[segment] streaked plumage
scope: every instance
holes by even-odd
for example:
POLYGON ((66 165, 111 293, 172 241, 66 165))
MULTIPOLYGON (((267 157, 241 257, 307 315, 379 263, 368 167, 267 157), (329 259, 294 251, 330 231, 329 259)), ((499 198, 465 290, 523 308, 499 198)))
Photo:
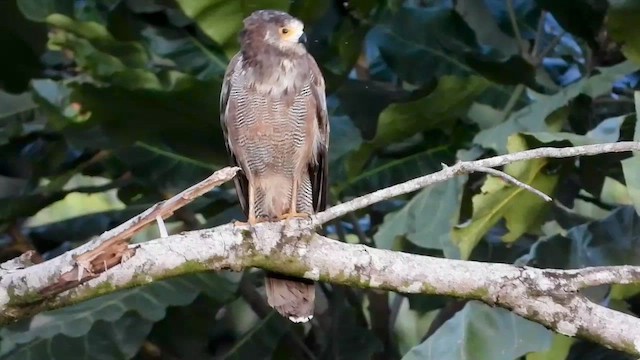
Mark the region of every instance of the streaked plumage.
MULTIPOLYGON (((240 38, 241 50, 229 62, 221 93, 221 121, 232 163, 242 168, 242 173, 237 176, 235 182, 240 204, 250 223, 262 220, 272 220, 299 213, 310 214, 324 209, 326 205, 327 169, 327 156, 329 129, 323 77, 315 61, 299 41, 304 38, 303 23, 286 13, 272 10, 259 10, 245 19, 240 38)), ((315 286, 311 281, 267 273, 266 285, 268 303, 283 315, 296 322, 309 320, 313 314, 315 286)))

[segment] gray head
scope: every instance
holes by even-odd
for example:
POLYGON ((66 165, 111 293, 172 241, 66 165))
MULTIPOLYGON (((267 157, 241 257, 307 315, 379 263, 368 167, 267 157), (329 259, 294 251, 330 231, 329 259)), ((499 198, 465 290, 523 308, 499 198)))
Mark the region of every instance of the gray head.
POLYGON ((298 19, 285 12, 273 10, 259 10, 254 12, 243 21, 244 27, 240 36, 241 45, 243 50, 264 51, 270 49, 276 49, 286 54, 304 54, 306 51, 304 44, 306 41, 306 36, 304 32, 304 24, 298 19))

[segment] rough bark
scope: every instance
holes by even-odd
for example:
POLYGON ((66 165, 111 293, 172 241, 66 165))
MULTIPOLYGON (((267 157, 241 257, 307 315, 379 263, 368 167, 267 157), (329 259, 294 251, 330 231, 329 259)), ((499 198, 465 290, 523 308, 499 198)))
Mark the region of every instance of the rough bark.
MULTIPOLYGON (((174 276, 201 271, 228 269, 237 270, 252 267, 310 279, 355 287, 380 289, 408 293, 436 294, 479 300, 489 304, 503 307, 565 335, 585 337, 609 347, 640 356, 640 319, 593 303, 579 294, 578 290, 595 285, 640 283, 640 267, 624 266, 588 268, 576 270, 547 270, 509 265, 445 259, 396 252, 336 241, 316 234, 317 226, 371 204, 450 179, 458 175, 478 171, 497 173, 486 169, 518 161, 543 157, 566 157, 628 151, 640 151, 640 142, 623 142, 565 148, 542 148, 470 162, 461 162, 435 173, 378 191, 335 206, 306 220, 259 224, 252 228, 229 224, 213 228, 174 235, 136 245, 128 245, 128 238, 145 224, 165 217, 194 198, 232 178, 238 168, 222 169, 207 179, 86 244, 48 261, 36 264, 25 256, 0 265, 0 323, 7 323, 46 310, 66 306, 104 294, 174 276), (65 287, 51 292, 51 285, 60 284, 63 279, 65 287)), ((517 186, 526 187, 505 176, 500 176, 517 186)))

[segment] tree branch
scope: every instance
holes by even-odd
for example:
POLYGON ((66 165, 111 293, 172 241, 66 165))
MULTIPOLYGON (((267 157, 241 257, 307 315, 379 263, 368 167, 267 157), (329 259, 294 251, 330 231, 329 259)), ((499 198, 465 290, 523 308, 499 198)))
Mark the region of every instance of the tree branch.
POLYGON ((561 158, 619 152, 640 151, 640 142, 624 142, 600 144, 561 148, 545 147, 473 161, 459 162, 438 172, 421 177, 362 196, 332 207, 313 216, 314 222, 319 225, 357 210, 364 208, 381 201, 405 194, 413 192, 425 187, 448 180, 456 176, 473 172, 480 168, 492 168, 519 161, 541 158, 561 158))
MULTIPOLYGON (((519 161, 544 157, 558 158, 626 151, 640 151, 640 142, 622 142, 569 148, 542 148, 469 162, 460 162, 436 173, 366 195, 333 207, 308 219, 261 223, 253 227, 244 227, 228 224, 213 228, 174 235, 133 246, 125 246, 126 251, 135 250, 135 254, 100 273, 95 273, 83 283, 79 283, 54 295, 41 291, 54 284, 65 274, 79 266, 77 259, 96 250, 114 238, 129 238, 133 233, 129 228, 153 221, 159 215, 164 218, 195 196, 206 192, 200 183, 103 235, 98 239, 51 260, 23 268, 0 267, 0 324, 31 316, 35 313, 76 303, 110 292, 174 276, 201 271, 229 269, 238 271, 248 267, 256 267, 293 276, 355 287, 380 289, 408 293, 437 294, 477 300, 503 307, 566 335, 587 337, 603 345, 640 356, 640 319, 590 302, 577 291, 582 288, 599 285, 640 283, 640 267, 627 266, 587 268, 567 271, 517 267, 512 265, 435 258, 371 248, 360 244, 346 244, 313 233, 317 226, 368 205, 450 179, 458 175, 519 161)), ((232 178, 238 168, 222 169, 205 181, 208 189, 232 178)))
POLYGON ((640 356, 640 319, 590 302, 575 291, 583 287, 605 283, 627 284, 640 282, 640 267, 625 266, 592 268, 565 271, 518 267, 510 265, 436 258, 377 249, 357 244, 347 244, 313 234, 310 221, 299 220, 288 223, 260 223, 250 231, 241 229, 229 224, 215 228, 174 235, 140 244, 134 257, 84 284, 39 303, 30 303, 29 286, 48 282, 47 273, 37 265, 3 276, 1 280, 3 299, 9 299, 10 303, 5 302, 0 317, 3 322, 28 316, 36 312, 65 306, 101 295, 106 287, 111 291, 127 288, 178 275, 201 271, 230 269, 238 271, 249 266, 310 279, 361 288, 374 288, 405 293, 437 294, 477 300, 507 308, 524 317, 535 321, 566 335, 590 338, 604 345, 640 356))

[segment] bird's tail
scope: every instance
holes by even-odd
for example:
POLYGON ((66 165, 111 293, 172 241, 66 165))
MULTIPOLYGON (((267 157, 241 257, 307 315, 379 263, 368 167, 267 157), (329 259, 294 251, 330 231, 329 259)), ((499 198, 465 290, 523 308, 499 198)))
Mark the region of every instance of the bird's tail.
POLYGON ((265 285, 268 304, 283 316, 296 323, 303 323, 308 321, 313 317, 315 300, 315 286, 314 282, 310 280, 291 277, 275 273, 268 272, 265 281, 265 285))

